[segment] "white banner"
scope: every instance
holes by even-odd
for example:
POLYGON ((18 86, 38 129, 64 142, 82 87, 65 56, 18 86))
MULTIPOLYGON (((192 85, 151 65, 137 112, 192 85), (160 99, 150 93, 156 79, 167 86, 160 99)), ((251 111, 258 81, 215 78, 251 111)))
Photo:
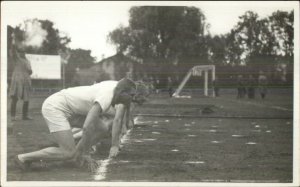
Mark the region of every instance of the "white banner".
POLYGON ((59 55, 38 55, 26 54, 26 58, 30 61, 32 70, 34 72, 31 74, 31 78, 34 79, 61 79, 61 59, 59 55))

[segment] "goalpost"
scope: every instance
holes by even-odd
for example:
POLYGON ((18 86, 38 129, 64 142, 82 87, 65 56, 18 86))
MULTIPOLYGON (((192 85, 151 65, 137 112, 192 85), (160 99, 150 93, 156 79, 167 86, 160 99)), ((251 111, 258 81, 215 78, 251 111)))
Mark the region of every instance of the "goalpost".
MULTIPOLYGON (((210 70, 212 73, 212 81, 216 80, 215 79, 215 65, 198 65, 200 66, 196 66, 190 69, 181 83, 173 95, 173 97, 180 97, 179 95, 185 85, 192 75, 193 76, 202 76, 202 72, 204 71, 204 95, 207 96, 208 96, 208 74, 210 70)), ((214 98, 215 96, 214 89, 212 95, 214 98)))

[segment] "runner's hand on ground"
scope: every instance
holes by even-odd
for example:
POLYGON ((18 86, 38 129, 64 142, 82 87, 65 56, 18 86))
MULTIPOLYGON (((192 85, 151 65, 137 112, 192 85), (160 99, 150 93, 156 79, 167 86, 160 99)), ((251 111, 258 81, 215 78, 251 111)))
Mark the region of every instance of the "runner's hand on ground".
POLYGON ((113 146, 112 148, 111 146, 109 157, 110 158, 116 157, 119 152, 119 147, 115 146, 113 146))
POLYGON ((90 155, 85 155, 83 156, 82 156, 79 162, 79 166, 85 168, 87 168, 90 172, 95 173, 99 165, 97 161, 98 160, 93 159, 90 155))

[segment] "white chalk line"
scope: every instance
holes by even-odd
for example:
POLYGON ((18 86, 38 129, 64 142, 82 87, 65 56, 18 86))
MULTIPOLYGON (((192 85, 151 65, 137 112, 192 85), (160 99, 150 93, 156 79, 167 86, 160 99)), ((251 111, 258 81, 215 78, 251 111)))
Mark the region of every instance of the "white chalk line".
MULTIPOLYGON (((97 170, 95 175, 94 176, 94 180, 100 181, 106 179, 107 168, 110 163, 112 160, 112 158, 107 158, 109 159, 99 160, 98 163, 100 166, 97 170)), ((129 138, 129 136, 131 132, 132 129, 128 130, 124 136, 122 136, 121 140, 120 140, 121 142, 120 147, 121 149, 124 145, 124 143, 128 142, 129 138)))

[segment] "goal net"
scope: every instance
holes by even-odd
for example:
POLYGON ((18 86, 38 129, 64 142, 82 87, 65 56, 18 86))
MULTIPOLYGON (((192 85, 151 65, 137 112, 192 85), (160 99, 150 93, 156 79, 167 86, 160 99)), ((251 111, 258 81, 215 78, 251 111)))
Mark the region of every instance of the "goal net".
MULTIPOLYGON (((202 76, 202 73, 204 73, 204 95, 207 96, 208 96, 208 80, 209 72, 211 72, 212 80, 213 82, 215 79, 215 65, 198 65, 200 66, 195 66, 188 71, 188 72, 173 95, 173 97, 180 97, 180 93, 192 75, 193 76, 202 76)), ((213 91, 212 95, 214 98, 215 94, 214 91, 213 91)))

